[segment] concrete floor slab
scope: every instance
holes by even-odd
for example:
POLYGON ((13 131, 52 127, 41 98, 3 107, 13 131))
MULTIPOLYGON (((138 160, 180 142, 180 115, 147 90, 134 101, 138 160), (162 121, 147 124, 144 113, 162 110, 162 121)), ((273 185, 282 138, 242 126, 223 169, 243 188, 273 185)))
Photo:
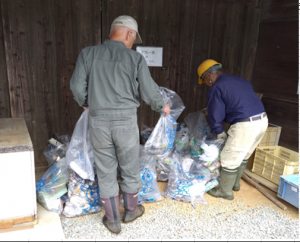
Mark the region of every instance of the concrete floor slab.
POLYGON ((33 228, 14 231, 0 234, 0 241, 13 241, 11 240, 18 241, 60 241, 65 239, 60 219, 57 213, 50 212, 45 209, 39 204, 37 204, 37 222, 33 228))

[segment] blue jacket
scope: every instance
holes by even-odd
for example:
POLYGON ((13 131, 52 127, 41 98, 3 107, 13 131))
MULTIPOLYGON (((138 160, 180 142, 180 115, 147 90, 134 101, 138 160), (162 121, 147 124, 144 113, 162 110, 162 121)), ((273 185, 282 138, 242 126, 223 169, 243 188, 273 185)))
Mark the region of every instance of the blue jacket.
POLYGON ((240 77, 223 73, 219 75, 216 81, 208 91, 208 102, 207 107, 208 113, 208 117, 212 131, 213 131, 217 134, 223 133, 223 126, 222 121, 224 120, 226 123, 233 124, 255 115, 259 114, 265 111, 262 101, 258 98, 253 90, 252 84, 248 81, 240 77))

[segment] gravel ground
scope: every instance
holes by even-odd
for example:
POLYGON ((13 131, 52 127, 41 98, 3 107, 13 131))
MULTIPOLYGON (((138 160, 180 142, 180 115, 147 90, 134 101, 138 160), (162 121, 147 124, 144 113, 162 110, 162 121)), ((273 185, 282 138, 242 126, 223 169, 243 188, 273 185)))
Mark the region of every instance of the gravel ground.
POLYGON ((207 205, 195 204, 195 209, 189 204, 171 200, 164 198, 162 202, 152 203, 156 205, 148 208, 143 216, 132 223, 128 224, 122 224, 122 232, 118 235, 111 234, 102 223, 102 218, 104 215, 104 210, 98 213, 74 218, 61 219, 64 232, 66 239, 135 239, 156 239, 160 240, 165 239, 221 239, 225 240, 234 239, 254 239, 258 240, 267 239, 287 239, 292 240, 299 239, 299 221, 289 217, 268 207, 248 207, 238 200, 233 201, 221 200, 217 203, 207 205))

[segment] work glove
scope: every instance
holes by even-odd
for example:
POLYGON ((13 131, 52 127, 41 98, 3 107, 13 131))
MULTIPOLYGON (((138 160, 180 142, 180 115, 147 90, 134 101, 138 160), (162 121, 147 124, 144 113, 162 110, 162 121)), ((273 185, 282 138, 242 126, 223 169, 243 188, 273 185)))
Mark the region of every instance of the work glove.
POLYGON ((221 134, 217 134, 217 139, 222 139, 226 140, 227 139, 227 135, 226 132, 223 131, 221 134))

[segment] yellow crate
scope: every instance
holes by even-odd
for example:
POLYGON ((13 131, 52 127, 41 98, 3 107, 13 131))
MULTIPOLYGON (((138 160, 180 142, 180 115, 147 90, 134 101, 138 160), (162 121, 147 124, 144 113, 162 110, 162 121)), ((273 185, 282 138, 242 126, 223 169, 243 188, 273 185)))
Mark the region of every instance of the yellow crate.
POLYGON ((256 149, 252 171, 253 172, 269 180, 278 185, 279 185, 280 181, 280 175, 286 175, 295 174, 299 172, 299 153, 280 146, 263 146, 255 148, 256 149))
MULTIPOLYGON (((258 145, 258 147, 263 146, 276 146, 278 145, 281 132, 281 127, 270 123, 269 122, 268 127, 261 141, 258 145)), ((255 155, 255 150, 250 157, 249 157, 247 165, 248 168, 251 169, 253 168, 253 164, 255 155)))
POLYGON ((261 141, 258 145, 259 147, 264 146, 277 146, 278 144, 281 132, 281 127, 270 123, 269 122, 268 127, 261 141))

